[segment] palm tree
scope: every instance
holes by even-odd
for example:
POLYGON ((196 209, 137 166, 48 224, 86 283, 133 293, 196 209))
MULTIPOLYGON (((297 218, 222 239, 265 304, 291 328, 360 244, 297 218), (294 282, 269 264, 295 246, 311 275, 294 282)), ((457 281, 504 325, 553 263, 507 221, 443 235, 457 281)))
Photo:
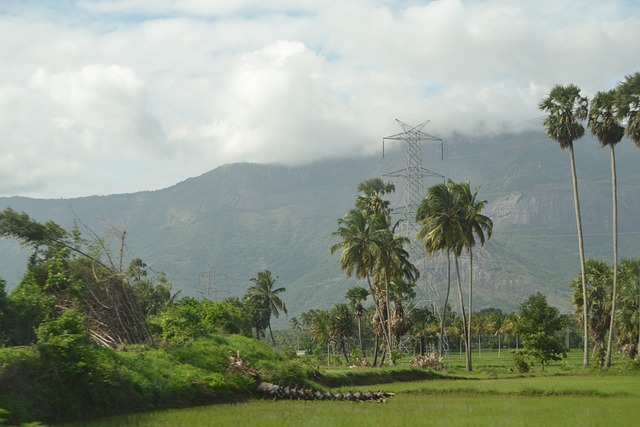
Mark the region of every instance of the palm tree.
MULTIPOLYGON (((464 236, 464 246, 467 250, 469 255, 468 315, 468 335, 471 336, 473 289, 473 247, 475 246, 477 237, 481 247, 491 237, 493 226, 492 220, 481 213, 487 202, 478 200, 477 195, 479 188, 478 186, 472 194, 469 182, 459 183, 454 183, 450 181, 449 183, 458 201, 463 216, 464 236)), ((472 367, 471 352, 467 352, 467 370, 472 372, 472 367)))
POLYGON ((339 227, 333 234, 342 240, 329 248, 331 253, 342 250, 339 260, 341 267, 349 277, 355 273, 355 277, 366 279, 376 308, 376 319, 374 319, 387 341, 386 350, 391 351, 393 344, 391 332, 391 320, 389 302, 389 285, 393 279, 403 278, 414 283, 420 273, 409 261, 409 254, 403 247, 408 242, 408 238, 394 234, 398 223, 392 224, 389 202, 382 199, 382 196, 394 190, 393 184, 385 183, 379 177, 361 183, 357 189, 364 194, 357 197, 356 206, 338 221, 339 227))
MULTIPOLYGON (((588 297, 587 302, 590 307, 588 322, 591 337, 594 343, 593 358, 597 360, 599 367, 605 367, 605 337, 608 329, 611 312, 612 268, 603 261, 595 259, 588 259, 586 262, 586 271, 588 286, 588 297)), ((580 317, 584 303, 580 285, 580 277, 577 277, 571 281, 571 285, 574 290, 573 298, 573 303, 576 310, 576 314, 580 317)))
POLYGON ((624 129, 620 124, 619 120, 616 115, 616 92, 614 90, 606 92, 598 92, 594 97, 591 103, 591 107, 588 117, 588 126, 592 135, 597 136, 601 147, 610 146, 612 192, 612 207, 613 249, 613 281, 611 315, 609 327, 609 334, 607 346, 605 366, 608 369, 611 365, 611 355, 614 330, 617 294, 618 274, 618 246, 617 215, 617 184, 615 154, 615 146, 622 138, 624 134, 624 129))
POLYGON ((334 342, 335 346, 341 350, 345 359, 347 364, 350 363, 347 348, 347 343, 353 335, 353 318, 349 307, 343 303, 338 303, 333 306, 329 314, 329 332, 331 341, 334 342))
MULTIPOLYGON (((419 270, 410 262, 408 251, 404 249, 404 245, 409 243, 409 238, 395 234, 397 223, 392 227, 388 227, 380 230, 379 246, 380 250, 377 260, 377 276, 383 280, 386 310, 386 314, 389 351, 393 349, 394 344, 392 334, 392 318, 390 310, 391 289, 390 288, 393 281, 407 281, 412 287, 419 276, 419 270)), ((390 221, 390 216, 387 215, 387 221, 390 221)), ((393 364, 391 357, 389 362, 393 364)))
POLYGON ((619 347, 626 357, 640 359, 640 258, 624 258, 620 264, 620 306, 618 310, 616 326, 616 334, 619 347))
MULTIPOLYGON (((338 220, 339 228, 332 235, 341 238, 339 242, 331 246, 329 250, 332 254, 341 249, 340 256, 338 262, 349 278, 353 275, 360 279, 366 279, 370 293, 373 298, 377 314, 380 319, 384 319, 381 304, 371 279, 374 269, 377 265, 380 252, 380 235, 384 232, 386 225, 386 214, 368 215, 366 211, 357 208, 351 210, 342 218, 338 220)), ((389 336, 387 328, 383 321, 381 327, 386 340, 389 336)))
POLYGON ((447 184, 441 183, 428 188, 427 195, 416 208, 416 221, 422 225, 417 235, 423 242, 423 247, 428 255, 432 256, 439 251, 446 251, 447 261, 447 287, 441 316, 439 348, 439 355, 442 356, 443 346, 443 341, 445 334, 445 322, 451 283, 451 251, 456 261, 462 250, 461 238, 463 234, 463 229, 460 216, 460 209, 455 196, 447 184))
POLYGON ((626 123, 625 133, 640 149, 640 72, 626 76, 625 80, 616 88, 616 97, 617 115, 620 120, 626 123))
POLYGON ((426 307, 414 307, 410 312, 409 316, 410 320, 410 331, 413 336, 419 339, 419 352, 421 356, 426 354, 427 340, 432 342, 439 332, 440 324, 440 320, 430 308, 426 307))
POLYGON ((415 289, 415 281, 409 281, 401 277, 392 280, 389 288, 390 294, 390 298, 394 305, 394 309, 391 320, 391 330, 397 344, 400 342, 401 337, 405 335, 410 329, 410 321, 405 310, 405 303, 408 304, 416 297, 415 289))
POLYGON ((390 201, 381 199, 384 195, 395 191, 395 185, 389 182, 385 182, 380 178, 373 178, 358 184, 358 192, 364 193, 356 197, 356 208, 360 209, 371 215, 383 212, 390 213, 390 201))
POLYGON ((272 315, 278 318, 280 309, 287 315, 287 310, 285 304, 278 295, 287 290, 283 287, 272 289, 278 277, 272 277, 271 273, 268 269, 258 273, 257 277, 251 278, 250 281, 254 283, 247 291, 247 299, 252 303, 264 308, 268 315, 266 319, 267 325, 273 345, 275 346, 275 341, 272 332, 270 321, 272 315))
POLYGON ((347 291, 345 296, 354 312, 357 320, 358 331, 358 335, 359 343, 363 357, 366 358, 366 355, 362 340, 361 324, 361 320, 364 313, 364 309, 362 304, 366 299, 369 295, 369 291, 362 287, 356 286, 351 288, 347 291))
POLYGON ((498 351, 498 357, 501 358, 502 338, 503 335, 507 337, 507 344, 509 347, 509 339, 512 335, 515 329, 515 321, 516 317, 514 313, 509 314, 501 313, 494 319, 495 323, 495 331, 494 335, 498 335, 498 342, 499 346, 498 351))
MULTIPOLYGON (((587 302, 587 288, 585 266, 583 238, 577 179, 576 173, 573 142, 584 135, 584 127, 579 122, 587 117, 588 100, 580 95, 580 89, 576 86, 572 84, 566 86, 556 85, 551 91, 539 104, 541 110, 549 113, 548 117, 543 121, 548 137, 558 142, 562 150, 569 148, 570 161, 577 229, 581 276, 582 280, 583 300, 587 302)), ((583 367, 587 368, 589 364, 588 345, 588 305, 586 302, 583 306, 583 324, 584 344, 583 367)))

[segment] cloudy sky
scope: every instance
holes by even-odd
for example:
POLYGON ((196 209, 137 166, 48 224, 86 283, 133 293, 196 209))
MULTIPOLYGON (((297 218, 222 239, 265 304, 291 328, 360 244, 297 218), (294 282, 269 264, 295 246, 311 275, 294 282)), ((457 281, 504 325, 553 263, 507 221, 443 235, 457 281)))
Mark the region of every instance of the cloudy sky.
POLYGON ((576 83, 586 95, 611 88, 626 76, 640 69, 640 2, 633 0, 437 0, 433 1, 389 0, 112 0, 108 1, 34 0, 1 0, 0 9, 0 196, 16 195, 51 198, 120 193, 163 188, 226 163, 244 161, 301 164, 319 159, 373 154, 381 150, 381 137, 400 132, 394 118, 414 125, 430 119, 426 132, 439 136, 542 127, 537 103, 555 83, 576 83))

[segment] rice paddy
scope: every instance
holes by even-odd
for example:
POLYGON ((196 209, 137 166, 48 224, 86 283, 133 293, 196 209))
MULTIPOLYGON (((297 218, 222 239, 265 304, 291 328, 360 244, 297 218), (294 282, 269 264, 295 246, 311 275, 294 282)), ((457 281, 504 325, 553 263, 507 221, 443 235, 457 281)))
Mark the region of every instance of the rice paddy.
POLYGON ((503 359, 488 355, 475 359, 476 372, 472 375, 460 372, 457 362, 449 360, 453 378, 410 382, 397 382, 371 387, 342 387, 342 391, 383 389, 397 394, 383 403, 357 403, 337 401, 276 401, 258 400, 245 403, 216 405, 131 415, 73 425, 92 427, 135 426, 263 426, 531 426, 636 426, 640 417, 640 373, 636 370, 618 369, 606 374, 598 370, 569 369, 572 361, 579 360, 579 355, 573 355, 569 360, 551 365, 544 374, 538 368, 527 374, 514 373, 509 366, 510 357, 503 359))

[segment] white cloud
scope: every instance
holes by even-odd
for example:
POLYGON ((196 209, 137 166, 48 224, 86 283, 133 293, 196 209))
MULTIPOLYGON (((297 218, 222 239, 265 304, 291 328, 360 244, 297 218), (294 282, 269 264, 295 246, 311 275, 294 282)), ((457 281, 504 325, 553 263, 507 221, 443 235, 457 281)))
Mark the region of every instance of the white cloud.
POLYGON ((298 163, 379 150, 381 137, 397 132, 394 118, 416 124, 430 118, 429 132, 440 136, 498 129, 541 116, 536 103, 553 84, 575 82, 588 94, 611 87, 639 66, 632 53, 640 49, 640 28, 637 17, 640 7, 629 1, 553 1, 527 2, 500 0, 373 1, 251 1, 226 2, 118 0, 45 3, 29 7, 16 0, 0 3, 0 32, 13 35, 0 40, 0 56, 12 59, 0 68, 0 195, 62 197, 135 191, 163 187, 231 161, 298 163))

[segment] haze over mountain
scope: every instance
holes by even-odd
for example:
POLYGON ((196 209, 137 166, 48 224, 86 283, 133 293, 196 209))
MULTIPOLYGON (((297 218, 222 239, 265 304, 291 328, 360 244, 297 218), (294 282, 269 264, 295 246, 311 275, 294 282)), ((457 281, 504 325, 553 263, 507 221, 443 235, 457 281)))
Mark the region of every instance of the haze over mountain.
MULTIPOLYGON (((279 277, 277 284, 287 288, 284 298, 292 317, 312 308, 326 308, 343 301, 346 289, 359 283, 346 277, 337 264, 337 255, 329 255, 328 248, 337 241, 330 234, 337 229, 337 219, 353 207, 358 183, 403 168, 404 153, 399 143, 387 147, 387 154, 347 160, 326 160, 299 167, 242 163, 226 165, 162 190, 116 195, 50 200, 18 197, 0 198, 0 208, 11 207, 41 221, 50 219, 69 229, 75 216, 100 236, 109 236, 115 248, 122 231, 126 231, 125 263, 138 256, 156 271, 164 271, 182 294, 220 299, 233 295, 242 296, 259 270, 269 269, 279 277)), ((424 167, 455 181, 469 180, 473 186, 480 185, 480 197, 488 201, 487 213, 494 221, 494 235, 485 247, 476 254, 475 308, 497 307, 513 311, 528 294, 540 291, 565 312, 570 311, 569 281, 579 270, 568 154, 539 132, 453 139, 444 142, 444 159, 441 159, 440 144, 423 145, 424 167)), ((611 188, 608 149, 600 149, 595 139, 585 138, 575 143, 587 256, 611 260, 611 188)), ((640 152, 626 139, 617 148, 619 194, 620 257, 640 257, 640 152)), ((28 251, 19 247, 14 241, 0 240, 0 274, 13 289, 24 271, 28 251)), ((442 287, 445 275, 441 256, 427 262, 428 278, 442 287)), ((390 200, 397 209, 402 205, 402 179, 388 177, 398 188, 390 200)), ((434 299, 434 295, 418 292, 418 300, 434 299)), ((443 179, 427 178, 425 188, 443 179)))

